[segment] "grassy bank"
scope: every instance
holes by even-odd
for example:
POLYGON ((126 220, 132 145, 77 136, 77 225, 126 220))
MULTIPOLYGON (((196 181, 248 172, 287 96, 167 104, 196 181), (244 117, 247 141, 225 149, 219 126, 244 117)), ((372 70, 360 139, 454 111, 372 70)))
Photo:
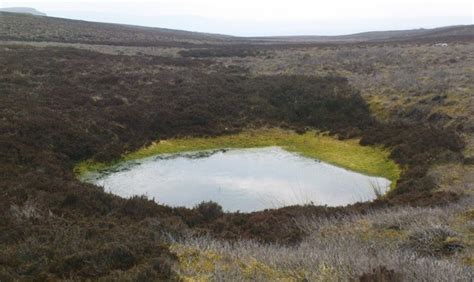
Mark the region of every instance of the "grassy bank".
MULTIPOLYGON (((290 152, 297 152, 304 156, 317 159, 358 172, 374 176, 381 176, 390 180, 394 183, 399 177, 400 173, 400 169, 393 161, 389 159, 389 151, 378 147, 361 146, 357 139, 346 140, 341 141, 329 136, 324 135, 311 131, 304 134, 297 134, 293 132, 276 129, 267 129, 263 130, 258 130, 247 131, 234 135, 229 135, 210 138, 189 138, 162 140, 149 146, 123 156, 123 160, 130 160, 144 158, 153 155, 205 150, 223 148, 249 148, 275 146, 279 146, 290 152)), ((99 170, 107 167, 107 164, 86 161, 77 165, 75 171, 80 175, 89 171, 99 170)))

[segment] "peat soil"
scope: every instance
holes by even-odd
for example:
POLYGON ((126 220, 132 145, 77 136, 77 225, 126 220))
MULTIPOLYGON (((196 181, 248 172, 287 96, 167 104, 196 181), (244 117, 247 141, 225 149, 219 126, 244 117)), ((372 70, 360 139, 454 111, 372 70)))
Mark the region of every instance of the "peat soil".
POLYGON ((175 277, 171 267, 176 260, 165 244, 167 236, 179 237, 188 234, 206 234, 225 239, 246 238, 285 244, 295 244, 306 234, 294 224, 294 218, 301 216, 330 217, 352 213, 362 213, 377 208, 397 205, 434 206, 456 200, 460 195, 448 192, 435 192, 436 184, 427 174, 428 168, 435 164, 463 161, 463 144, 455 129, 443 129, 414 124, 384 124, 376 122, 358 91, 349 85, 347 79, 340 77, 313 77, 280 75, 251 77, 244 72, 232 72, 223 67, 208 67, 213 63, 206 59, 108 55, 68 48, 37 48, 5 45, 0 47, 0 242, 0 280, 34 277, 75 279, 98 278, 163 279, 175 277), (132 151, 159 139, 188 136, 214 136, 235 133, 246 128, 279 127, 303 132, 309 129, 325 130, 341 139, 359 137, 362 145, 381 145, 392 149, 391 158, 404 168, 396 189, 382 199, 341 208, 333 208, 318 206, 290 207, 247 214, 225 213, 215 203, 204 203, 192 209, 166 207, 143 197, 125 199, 106 193, 99 187, 79 182, 73 173, 73 166, 81 160, 113 161, 125 152, 132 151))

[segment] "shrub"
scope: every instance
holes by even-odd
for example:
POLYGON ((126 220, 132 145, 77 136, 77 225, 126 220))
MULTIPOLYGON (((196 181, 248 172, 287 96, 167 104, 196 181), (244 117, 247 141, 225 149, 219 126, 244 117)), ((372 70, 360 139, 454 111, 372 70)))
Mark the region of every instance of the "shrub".
POLYGON ((201 214, 204 219, 204 221, 212 221, 216 219, 224 214, 223 211, 222 207, 218 204, 214 202, 210 201, 211 202, 202 202, 195 207, 196 210, 201 214))

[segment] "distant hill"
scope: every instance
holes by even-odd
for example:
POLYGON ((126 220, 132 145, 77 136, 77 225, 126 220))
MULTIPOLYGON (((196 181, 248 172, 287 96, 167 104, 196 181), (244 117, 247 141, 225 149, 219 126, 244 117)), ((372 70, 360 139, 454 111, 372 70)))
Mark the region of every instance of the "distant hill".
POLYGON ((92 22, 42 16, 43 17, 32 16, 33 12, 42 14, 31 8, 8 8, 9 12, 4 9, 0 9, 0 40, 56 42, 100 44, 135 46, 157 46, 184 47, 193 45, 220 44, 326 44, 372 42, 431 42, 474 41, 474 25, 453 26, 430 29, 423 29, 388 31, 378 31, 336 36, 292 36, 270 37, 239 37, 215 34, 159 28, 155 28, 129 25, 92 22), (12 10, 17 11, 12 14, 12 10))
POLYGON ((185 31, 161 28, 156 28, 128 25, 91 22, 86 21, 52 17, 39 17, 30 15, 0 11, 0 40, 35 41, 52 42, 84 43, 118 45, 145 46, 182 45, 212 43, 219 43, 235 39, 231 36, 185 31))
POLYGON ((0 12, 21 13, 19 14, 29 14, 39 16, 47 16, 47 14, 45 13, 43 13, 33 8, 25 7, 11 7, 9 8, 0 8, 0 12))
POLYGON ((288 42, 366 42, 389 41, 425 40, 430 39, 448 40, 457 38, 474 39, 474 25, 461 25, 459 26, 452 26, 429 29, 398 30, 390 31, 373 31, 346 35, 330 36, 287 36, 265 37, 254 37, 250 39, 257 40, 277 41, 288 42))

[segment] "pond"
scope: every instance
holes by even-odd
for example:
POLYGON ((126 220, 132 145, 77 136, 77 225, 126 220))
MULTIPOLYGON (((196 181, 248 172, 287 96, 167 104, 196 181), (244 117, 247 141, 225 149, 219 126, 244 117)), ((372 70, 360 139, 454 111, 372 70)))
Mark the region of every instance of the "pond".
POLYGON ((304 205, 308 204, 334 206, 341 206, 357 202, 374 200, 378 193, 383 194, 390 188, 391 182, 385 178, 369 176, 354 172, 294 153, 286 151, 279 147, 266 147, 266 148, 210 150, 206 151, 174 154, 166 154, 122 163, 99 173, 86 173, 81 180, 105 187, 105 190, 123 197, 130 197, 134 195, 146 195, 159 203, 174 206, 183 206, 191 208, 203 201, 213 201, 219 203, 225 211, 233 211, 250 212, 292 205, 304 205))

